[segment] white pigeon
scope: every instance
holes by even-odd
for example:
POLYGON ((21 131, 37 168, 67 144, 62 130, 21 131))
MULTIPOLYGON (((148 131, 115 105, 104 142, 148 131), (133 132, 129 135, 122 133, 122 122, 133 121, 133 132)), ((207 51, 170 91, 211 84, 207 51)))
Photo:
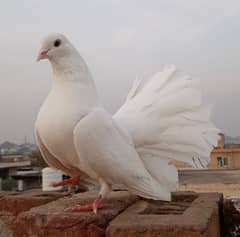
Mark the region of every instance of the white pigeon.
POLYGON ((198 88, 198 83, 180 72, 173 65, 164 67, 162 71, 157 73, 147 81, 135 81, 124 104, 114 116, 108 113, 100 104, 92 77, 86 64, 75 48, 64 35, 55 33, 48 36, 44 39, 37 60, 48 59, 52 65, 53 75, 53 82, 51 90, 39 112, 35 127, 37 141, 43 156, 49 165, 58 169, 74 177, 87 177, 101 185, 99 194, 93 204, 73 208, 74 211, 92 210, 96 212, 101 206, 101 201, 111 190, 113 185, 124 187, 131 192, 145 198, 171 201, 171 191, 177 190, 178 180, 177 168, 171 164, 172 159, 190 163, 194 166, 198 165, 203 166, 208 165, 210 152, 217 144, 219 131, 210 121, 210 109, 202 104, 201 94, 198 88))

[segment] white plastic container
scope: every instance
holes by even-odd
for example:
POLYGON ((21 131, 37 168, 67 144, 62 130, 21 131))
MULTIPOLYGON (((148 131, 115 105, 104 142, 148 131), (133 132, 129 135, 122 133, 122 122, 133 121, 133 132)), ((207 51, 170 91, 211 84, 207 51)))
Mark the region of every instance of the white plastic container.
POLYGON ((24 181, 22 180, 18 180, 17 183, 17 187, 18 191, 23 191, 24 189, 24 181))
POLYGON ((56 191, 61 190, 62 187, 54 187, 53 188, 52 183, 57 182, 59 182, 63 180, 63 173, 59 170, 54 169, 49 167, 45 167, 47 168, 42 169, 42 190, 45 191, 56 191))

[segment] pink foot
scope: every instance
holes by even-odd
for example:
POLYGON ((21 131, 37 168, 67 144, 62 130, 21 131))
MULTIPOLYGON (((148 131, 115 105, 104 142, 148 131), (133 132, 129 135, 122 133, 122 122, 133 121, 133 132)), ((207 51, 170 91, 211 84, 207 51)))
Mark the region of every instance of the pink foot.
POLYGON ((81 192, 82 191, 88 191, 88 187, 87 187, 79 182, 78 178, 69 178, 71 179, 66 179, 62 181, 53 183, 52 185, 53 187, 57 187, 61 186, 68 185, 71 187, 78 186, 81 192))
POLYGON ((66 208, 65 211, 80 212, 88 211, 92 211, 96 214, 97 214, 97 210, 100 209, 108 207, 108 205, 107 204, 103 204, 101 203, 102 201, 102 197, 100 194, 94 201, 92 204, 82 205, 78 205, 72 208, 66 208))

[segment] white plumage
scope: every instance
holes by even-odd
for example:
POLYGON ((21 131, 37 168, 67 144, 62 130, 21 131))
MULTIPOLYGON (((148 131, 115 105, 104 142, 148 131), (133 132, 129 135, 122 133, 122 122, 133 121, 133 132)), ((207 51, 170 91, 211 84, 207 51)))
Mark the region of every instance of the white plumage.
POLYGON ((136 81, 130 91, 125 103, 113 117, 126 128, 131 133, 137 150, 142 159, 146 156, 155 156, 165 160, 173 159, 190 163, 195 167, 199 159, 193 160, 199 157, 203 167, 208 164, 213 146, 217 145, 219 131, 210 121, 210 108, 203 105, 198 81, 194 81, 190 77, 179 72, 174 65, 164 66, 162 71, 157 73, 143 85, 141 81, 136 81))
POLYGON ((111 189, 112 185, 119 185, 140 196, 153 199, 170 200, 172 191, 176 190, 178 182, 177 169, 169 163, 173 159, 190 163, 196 166, 206 166, 209 161, 209 155, 212 149, 217 143, 219 132, 210 121, 210 109, 202 104, 201 94, 196 81, 178 71, 173 65, 167 66, 146 81, 135 81, 124 104, 113 117, 100 106, 93 81, 85 63, 76 50, 64 36, 59 34, 52 34, 43 41, 40 58, 49 58, 53 68, 53 87, 39 113, 36 125, 36 132, 38 143, 44 157, 50 165, 60 169, 73 176, 87 176, 101 185, 100 195, 104 197, 111 189), (56 40, 60 40, 61 46, 54 47, 56 40))

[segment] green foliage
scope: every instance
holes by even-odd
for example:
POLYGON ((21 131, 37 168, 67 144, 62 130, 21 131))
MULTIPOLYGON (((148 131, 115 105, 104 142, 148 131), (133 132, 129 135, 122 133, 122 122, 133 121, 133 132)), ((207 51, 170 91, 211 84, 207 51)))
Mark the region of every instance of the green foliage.
POLYGON ((17 181, 11 177, 9 177, 5 179, 2 181, 2 189, 8 191, 9 191, 13 190, 17 188, 17 181))

